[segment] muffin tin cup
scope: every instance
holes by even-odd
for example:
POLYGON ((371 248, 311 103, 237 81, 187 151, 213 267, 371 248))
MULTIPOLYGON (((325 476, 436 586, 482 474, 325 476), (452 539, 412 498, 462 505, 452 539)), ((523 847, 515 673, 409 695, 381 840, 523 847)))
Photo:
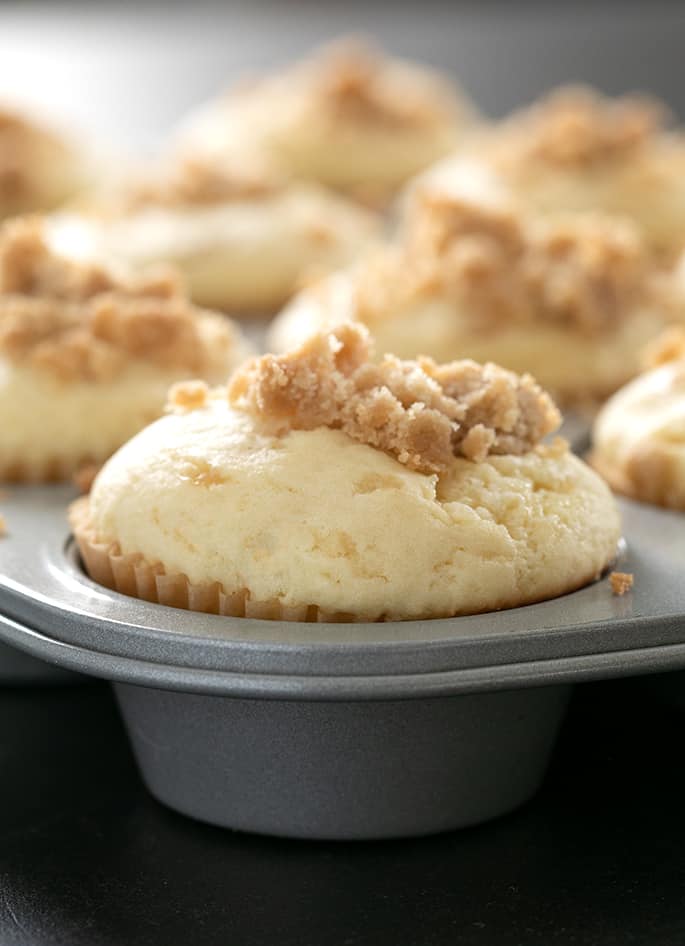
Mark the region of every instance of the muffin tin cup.
POLYGON ((555 600, 500 612, 452 619, 365 624, 315 624, 226 617, 171 608, 124 596, 96 584, 84 574, 66 523, 69 489, 15 488, 4 508, 9 532, 0 544, 0 640, 66 669, 112 680, 143 778, 156 798, 182 813, 226 827, 303 838, 365 839, 422 834, 473 824, 507 812, 533 795, 543 776, 570 691, 575 681, 685 667, 685 549, 682 516, 628 502, 623 503, 626 543, 618 567, 635 575, 635 589, 621 598, 612 595, 606 579, 555 600))

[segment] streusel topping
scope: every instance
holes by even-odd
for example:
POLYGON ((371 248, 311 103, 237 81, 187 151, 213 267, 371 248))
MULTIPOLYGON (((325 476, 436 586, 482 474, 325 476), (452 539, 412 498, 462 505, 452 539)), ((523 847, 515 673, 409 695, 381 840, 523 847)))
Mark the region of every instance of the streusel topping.
POLYGON ((415 75, 406 72, 363 43, 355 40, 348 40, 329 45, 296 69, 296 73, 313 93, 315 101, 320 104, 322 112, 330 112, 336 118, 363 123, 376 123, 404 127, 425 127, 442 122, 453 114, 455 107, 451 91, 434 76, 424 82, 415 75))
POLYGON ((175 277, 166 270, 135 280, 126 280, 98 265, 75 262, 56 255, 46 244, 40 219, 24 218, 7 223, 0 231, 0 354, 18 364, 26 364, 64 380, 106 380, 119 374, 132 359, 142 359, 162 368, 186 370, 197 374, 216 364, 235 342, 234 330, 227 324, 219 331, 208 333, 202 329, 200 310, 191 305, 175 277))
POLYGON ((366 323, 389 317, 397 308, 425 297, 437 296, 452 299, 463 313, 472 317, 483 330, 501 325, 539 321, 569 325, 589 335, 604 331, 645 303, 654 289, 650 258, 637 230, 630 222, 595 214, 528 220, 509 207, 471 203, 460 196, 426 192, 417 203, 402 246, 382 252, 357 274, 356 287, 357 316, 366 323))
POLYGON ((536 160, 563 167, 582 167, 633 155, 664 129, 665 109, 658 103, 642 96, 626 96, 613 101, 581 86, 558 89, 540 103, 513 117, 495 134, 493 142, 494 157, 504 165, 514 165, 536 160))
POLYGON ((255 157, 249 161, 235 161, 231 167, 221 166, 197 159, 185 159, 159 179, 143 181, 132 187, 124 197, 125 210, 136 210, 152 206, 171 208, 191 206, 210 206, 237 201, 266 199, 283 190, 287 182, 286 176, 272 168, 259 158, 255 157))
POLYGON ((520 377, 491 364, 482 365, 466 360, 440 365, 427 358, 406 362, 387 354, 380 363, 373 363, 369 332, 363 326, 349 322, 330 333, 315 334, 297 350, 280 356, 267 355, 249 362, 234 377, 228 388, 228 398, 233 407, 248 412, 266 432, 279 436, 290 430, 309 430, 324 426, 341 430, 355 440, 381 449, 412 469, 425 473, 441 473, 459 456, 480 462, 490 454, 522 454, 531 450, 560 423, 560 415, 548 395, 527 375, 520 377))

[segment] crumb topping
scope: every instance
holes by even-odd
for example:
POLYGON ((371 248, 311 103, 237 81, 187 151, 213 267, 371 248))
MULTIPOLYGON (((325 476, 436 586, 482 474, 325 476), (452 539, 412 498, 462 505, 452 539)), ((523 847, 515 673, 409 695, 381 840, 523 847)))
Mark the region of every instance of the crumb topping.
POLYGON ((665 110, 658 102, 639 96, 627 96, 613 100, 599 95, 590 89, 570 87, 557 90, 539 103, 509 119, 495 135, 493 142, 494 157, 505 165, 525 165, 526 161, 537 160, 562 167, 582 167, 633 155, 664 128, 665 110))
POLYGON ((64 380, 107 380, 119 374, 133 358, 144 360, 165 369, 181 369, 198 374, 217 364, 235 342, 234 330, 227 324, 209 335, 202 327, 202 311, 192 306, 175 277, 166 270, 129 282, 95 264, 81 264, 55 255, 46 243, 40 219, 22 218, 7 223, 0 231, 0 354, 18 364, 25 364, 64 380))
POLYGON ((6 521, 3 515, 0 513, 0 538, 7 536, 7 528, 6 521))
POLYGON ((215 165, 199 159, 185 159, 160 179, 143 181, 131 188, 124 198, 125 209, 131 211, 153 206, 171 208, 190 206, 210 206, 237 201, 266 199, 283 190, 286 184, 286 177, 270 167, 261 159, 255 157, 248 163, 234 163, 231 167, 215 165))
POLYGON ((622 596, 632 589, 634 582, 634 574, 612 571, 609 576, 609 580, 613 594, 617 596, 622 596))
POLYGON ((204 381, 198 380, 193 381, 179 382, 172 386, 169 392, 168 397, 169 406, 182 412, 186 412, 198 409, 205 406, 209 393, 209 387, 204 381))
POLYGON ((653 290, 651 259, 637 229, 628 221, 592 214, 528 220, 511 207, 477 204, 456 195, 425 193, 416 204, 402 247, 384 252, 359 272, 356 287, 357 316, 367 323, 390 316, 397 307, 428 295, 441 295, 455 301, 465 315, 471 315, 484 330, 505 323, 551 322, 571 326, 589 335, 605 331, 648 300, 653 290))
POLYGON ((670 362, 685 360, 685 329, 674 326, 665 331, 646 347, 644 357, 645 368, 655 368, 670 362))
POLYGON ((451 92, 437 77, 430 75, 421 76, 403 69, 383 57, 375 50, 360 41, 348 40, 329 45, 298 68, 298 72, 305 83, 313 89, 316 102, 338 119, 403 127, 424 127, 444 121, 453 114, 455 106, 451 92))
POLYGON ((406 362, 387 354, 379 364, 373 363, 369 332, 360 325, 348 323, 331 332, 314 335, 297 350, 280 356, 266 355, 252 361, 238 371, 228 388, 229 403, 251 414, 266 431, 278 436, 292 429, 309 430, 324 426, 341 430, 355 440, 379 448, 412 469, 426 474, 445 471, 457 455, 477 462, 492 454, 525 454, 558 426, 561 417, 551 400, 527 374, 521 377, 491 364, 481 365, 468 360, 439 365, 427 358, 406 362))

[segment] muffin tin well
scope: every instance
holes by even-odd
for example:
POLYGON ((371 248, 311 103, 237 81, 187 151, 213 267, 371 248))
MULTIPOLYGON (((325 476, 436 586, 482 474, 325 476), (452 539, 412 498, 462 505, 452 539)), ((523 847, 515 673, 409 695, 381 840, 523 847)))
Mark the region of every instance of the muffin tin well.
POLYGON ((636 576, 633 590, 623 597, 613 596, 606 578, 560 598, 511 610, 451 619, 367 624, 306 624, 227 618, 172 609, 119 595, 95 584, 83 572, 66 524, 65 509, 74 492, 66 487, 17 487, 3 505, 9 532, 0 544, 0 638, 3 642, 60 668, 112 680, 143 776, 155 796, 183 813, 227 827, 300 837, 365 838, 420 834, 475 823, 505 812, 531 796, 542 778, 574 681, 685 667, 685 535, 682 515, 622 500, 625 542, 617 567, 636 576))

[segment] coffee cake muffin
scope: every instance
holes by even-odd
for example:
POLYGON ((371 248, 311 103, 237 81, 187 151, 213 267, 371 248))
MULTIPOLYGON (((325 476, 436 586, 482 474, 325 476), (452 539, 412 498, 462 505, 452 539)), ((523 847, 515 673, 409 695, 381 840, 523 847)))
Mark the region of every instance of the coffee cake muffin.
POLYGON ((254 156, 248 160, 235 160, 222 168, 190 160, 166 170, 156 178, 130 184, 123 192, 102 202, 96 213, 57 216, 51 225, 52 239, 75 245, 94 259, 112 257, 137 268, 160 262, 173 263, 183 274, 196 304, 239 314, 274 313, 304 280, 349 262, 380 234, 376 216, 340 196, 314 184, 297 183, 254 156))
POLYGON ((289 173, 341 190, 375 205, 384 203, 409 178, 451 151, 475 122, 473 110, 458 90, 428 68, 386 57, 360 43, 343 40, 282 71, 241 85, 216 102, 207 106, 187 123, 179 138, 182 152, 220 160, 247 145, 263 152, 289 173))
POLYGON ((668 332, 653 346, 649 354, 650 368, 624 388, 617 392, 602 409, 594 425, 591 462, 616 491, 642 501, 685 511, 685 330, 676 329, 668 332))
POLYGON ((441 366, 428 359, 407 363, 390 356, 374 362, 367 330, 351 323, 332 332, 315 335, 294 352, 249 361, 225 388, 211 392, 197 384, 172 389, 169 414, 129 441, 101 470, 89 495, 72 507, 72 523, 86 569, 96 581, 127 594, 180 607, 229 615, 307 621, 367 621, 441 617, 513 607, 572 591, 597 577, 614 555, 619 534, 619 517, 607 486, 559 440, 547 446, 540 442, 559 424, 559 414, 550 399, 531 379, 467 360, 441 366))
POLYGON ((631 221, 594 214, 541 217, 524 213, 519 206, 496 199, 431 189, 416 197, 400 240, 374 253, 348 273, 338 274, 304 291, 274 322, 269 343, 275 351, 286 350, 314 330, 347 320, 363 321, 371 330, 378 350, 412 358, 421 353, 443 361, 461 357, 492 360, 516 372, 528 371, 565 406, 597 403, 638 372, 640 349, 670 321, 682 318, 683 307, 673 281, 660 270, 631 221))
POLYGON ((562 88, 472 140, 466 150, 428 172, 428 177, 444 181, 459 173, 463 158, 481 161, 516 197, 531 208, 544 213, 598 211, 630 217, 640 229, 649 246, 662 255, 676 254, 685 244, 685 135, 668 129, 666 109, 657 102, 638 96, 611 99, 586 88, 562 88))
POLYGON ((18 110, 0 107, 0 219, 25 213, 52 209, 71 197, 87 183, 90 172, 87 161, 77 147, 58 132, 38 123, 18 110))
POLYGON ((48 243, 40 219, 20 218, 6 223, 0 233, 0 481, 39 481, 65 479, 85 463, 100 463, 119 446, 163 411, 168 386, 175 381, 198 376, 213 382, 223 379, 248 351, 237 329, 223 316, 192 307, 176 279, 164 271, 134 278, 94 265, 75 262, 55 253, 48 243))

